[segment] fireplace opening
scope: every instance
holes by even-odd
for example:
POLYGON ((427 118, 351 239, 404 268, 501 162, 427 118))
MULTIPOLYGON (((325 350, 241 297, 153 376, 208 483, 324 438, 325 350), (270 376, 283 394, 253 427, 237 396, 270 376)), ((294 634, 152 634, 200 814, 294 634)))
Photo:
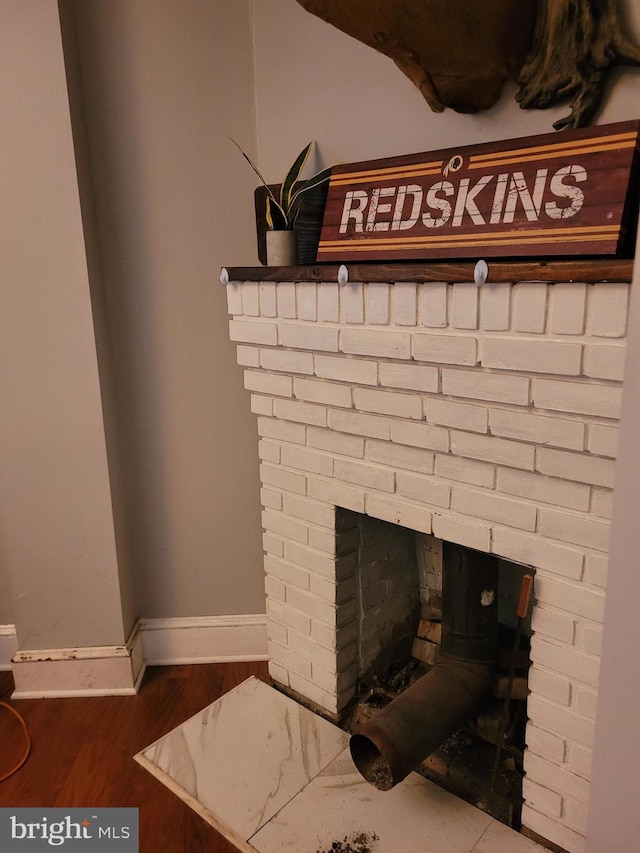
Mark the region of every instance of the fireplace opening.
POLYGON ((352 733, 352 755, 363 775, 378 788, 386 791, 413 769, 513 828, 520 829, 530 635, 530 607, 524 618, 517 617, 524 577, 535 574, 532 568, 467 549, 415 531, 346 510, 337 509, 337 541, 342 555, 350 548, 356 564, 352 626, 344 626, 355 640, 350 645, 357 660, 345 669, 353 674, 353 697, 342 714, 342 725, 352 733))

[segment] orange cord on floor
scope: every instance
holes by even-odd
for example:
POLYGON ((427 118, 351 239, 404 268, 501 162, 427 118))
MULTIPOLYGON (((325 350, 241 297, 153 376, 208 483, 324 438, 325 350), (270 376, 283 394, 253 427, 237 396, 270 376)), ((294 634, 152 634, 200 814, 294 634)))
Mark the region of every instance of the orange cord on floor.
POLYGON ((0 705, 10 711, 17 718, 21 725, 24 733, 26 744, 26 748, 24 754, 18 764, 15 766, 8 772, 0 777, 0 782, 1 782, 7 779, 19 770, 25 763, 30 753, 31 747, 31 741, 25 720, 23 718, 16 710, 6 703, 0 700, 0 705))

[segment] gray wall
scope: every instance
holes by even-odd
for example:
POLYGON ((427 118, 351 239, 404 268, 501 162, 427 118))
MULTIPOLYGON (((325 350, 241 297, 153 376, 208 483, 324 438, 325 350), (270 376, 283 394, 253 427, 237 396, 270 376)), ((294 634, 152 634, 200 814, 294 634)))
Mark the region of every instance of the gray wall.
POLYGON ((253 177, 226 136, 233 135, 249 147, 255 146, 252 51, 249 8, 246 0, 132 2, 128 0, 83 0, 74 4, 90 176, 83 184, 83 199, 93 196, 101 265, 102 303, 106 316, 106 359, 111 361, 115 391, 113 402, 123 476, 119 494, 127 521, 139 616, 147 618, 264 612, 256 427, 228 333, 225 291, 218 282, 220 266, 254 261, 253 177))

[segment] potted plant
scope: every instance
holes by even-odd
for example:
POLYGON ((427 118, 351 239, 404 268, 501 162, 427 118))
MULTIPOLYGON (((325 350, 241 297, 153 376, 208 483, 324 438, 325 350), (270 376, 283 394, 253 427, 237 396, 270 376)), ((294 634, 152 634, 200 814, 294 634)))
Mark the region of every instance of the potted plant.
POLYGON ((323 169, 307 180, 300 182, 299 177, 308 159, 313 143, 308 143, 296 158, 284 178, 277 196, 267 183, 259 169, 243 150, 237 142, 229 137, 249 164, 266 190, 266 205, 265 216, 268 228, 266 233, 267 259, 268 266, 289 266, 297 264, 297 244, 294 226, 300 211, 300 206, 303 195, 328 180, 331 174, 331 167, 323 169))

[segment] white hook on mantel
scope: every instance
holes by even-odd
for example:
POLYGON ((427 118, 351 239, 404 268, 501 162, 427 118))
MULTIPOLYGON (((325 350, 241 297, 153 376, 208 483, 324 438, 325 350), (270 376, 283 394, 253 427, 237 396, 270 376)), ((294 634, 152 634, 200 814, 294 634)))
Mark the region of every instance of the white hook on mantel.
POLYGON ((349 280, 349 275, 348 268, 343 264, 338 268, 337 280, 340 285, 343 286, 347 284, 349 280))
POLYGON ((220 281, 223 286, 227 286, 229 284, 230 278, 228 269, 226 267, 222 267, 220 274, 220 281))
POLYGON ((474 270, 474 281, 476 285, 480 285, 484 284, 487 280, 488 274, 488 266, 485 260, 479 260, 476 264, 474 270))

